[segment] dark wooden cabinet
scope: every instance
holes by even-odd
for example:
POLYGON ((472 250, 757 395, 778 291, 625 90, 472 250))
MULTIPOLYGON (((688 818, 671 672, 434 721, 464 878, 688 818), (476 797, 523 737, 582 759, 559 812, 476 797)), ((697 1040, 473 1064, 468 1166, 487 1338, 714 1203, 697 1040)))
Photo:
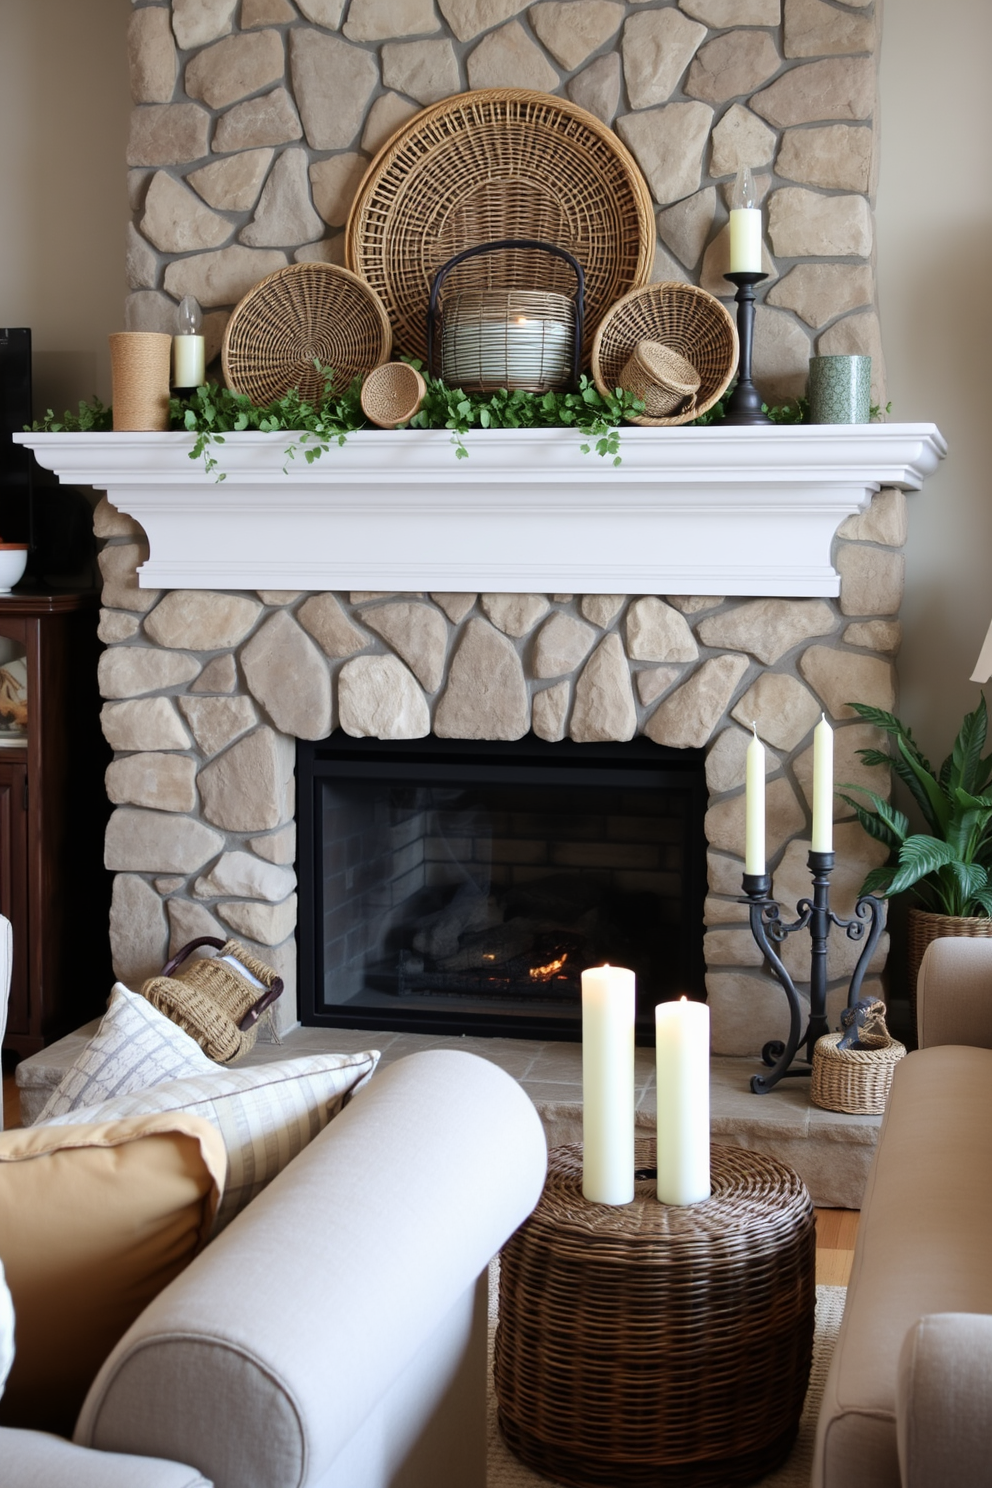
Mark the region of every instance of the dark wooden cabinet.
POLYGON ((11 683, 0 675, 0 908, 13 925, 13 972, 5 1048, 26 1056, 90 1018, 104 1006, 111 982, 108 924, 111 875, 103 868, 103 837, 109 811, 103 778, 110 755, 100 732, 97 668, 100 646, 97 637, 98 597, 95 593, 13 593, 0 596, 0 668, 16 673, 15 681, 26 677, 27 733, 20 736, 4 727, 11 683))

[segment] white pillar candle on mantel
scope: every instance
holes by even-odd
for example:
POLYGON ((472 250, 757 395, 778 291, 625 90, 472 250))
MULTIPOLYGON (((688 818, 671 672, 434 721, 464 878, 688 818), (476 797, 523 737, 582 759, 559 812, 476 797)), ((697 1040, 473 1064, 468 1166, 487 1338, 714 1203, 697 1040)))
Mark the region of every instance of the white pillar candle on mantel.
POLYGON ((709 1079, 710 1019, 707 1005, 684 998, 656 1006, 657 1154, 657 1200, 670 1205, 687 1205, 710 1198, 710 1110, 709 1079))
POLYGON ((176 388, 186 389, 199 387, 205 380, 205 338, 201 333, 202 315, 199 304, 194 296, 188 295, 181 300, 178 313, 179 333, 173 339, 173 366, 172 385, 176 388))
POLYGON ((762 236, 761 211, 757 204, 757 193, 750 168, 743 164, 738 170, 731 196, 730 213, 730 272, 745 272, 762 273, 762 236))
POLYGON ((825 714, 821 714, 821 720, 814 730, 813 767, 812 851, 828 853, 833 851, 832 834, 834 786, 833 777, 833 732, 825 718, 825 714))
POLYGON ((617 1205, 631 1202, 634 1196, 634 1100, 635 978, 632 971, 607 965, 582 971, 583 1169, 583 1196, 590 1202, 617 1205))
POLYGON ((760 876, 765 873, 765 748, 758 737, 754 723, 754 734, 746 752, 745 809, 745 873, 760 876))
POLYGON ((480 378, 490 383, 509 386, 539 381, 541 374, 556 382, 570 375, 572 363, 573 328, 562 321, 518 317, 509 321, 452 322, 442 329, 442 359, 444 376, 451 384, 480 378))

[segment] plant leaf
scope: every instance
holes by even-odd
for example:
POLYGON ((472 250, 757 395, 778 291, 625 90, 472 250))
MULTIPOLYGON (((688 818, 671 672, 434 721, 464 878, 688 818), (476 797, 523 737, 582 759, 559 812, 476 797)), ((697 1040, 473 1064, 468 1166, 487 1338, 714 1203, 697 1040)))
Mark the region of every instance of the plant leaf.
POLYGON ((844 802, 854 810, 861 825, 868 834, 893 849, 898 848, 908 835, 910 826, 908 818, 878 795, 864 787, 848 784, 845 789, 856 789, 868 796, 876 810, 870 811, 853 798, 843 793, 843 788, 838 788, 837 793, 844 802))
POLYGON ((988 718, 984 697, 981 693, 979 702, 975 709, 965 717, 954 743, 951 758, 952 762, 949 783, 951 788, 960 787, 967 791, 974 791, 981 788, 986 782, 980 779, 982 761, 981 755, 987 736, 988 718))
POLYGON ((889 886, 889 894, 901 892, 915 884, 928 875, 947 865, 958 861, 954 849, 940 839, 922 834, 907 837, 900 847, 897 867, 889 886))

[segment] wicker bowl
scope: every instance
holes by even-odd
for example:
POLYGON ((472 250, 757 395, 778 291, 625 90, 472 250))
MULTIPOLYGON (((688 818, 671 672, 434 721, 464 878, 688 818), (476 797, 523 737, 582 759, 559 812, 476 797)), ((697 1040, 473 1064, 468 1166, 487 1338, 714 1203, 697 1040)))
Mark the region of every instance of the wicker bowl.
POLYGON ((335 265, 307 262, 282 268, 256 284, 237 305, 226 328, 222 350, 223 370, 228 386, 262 406, 295 388, 308 401, 320 401, 325 393, 324 379, 316 364, 334 370, 334 391, 342 392, 356 376, 363 376, 389 358, 393 338, 385 310, 373 289, 357 275, 335 265))
POLYGON ((692 366, 700 378, 694 405, 666 415, 644 414, 630 417, 630 423, 653 426, 683 424, 707 411, 726 390, 736 370, 739 350, 736 326, 730 313, 716 298, 698 287, 674 282, 660 282, 631 291, 610 308, 600 323, 593 342, 591 371, 598 390, 604 395, 621 386, 624 370, 641 342, 652 341, 671 349, 692 366))
POLYGON ((419 410, 426 391, 425 380, 413 366, 403 362, 388 362, 374 368, 364 379, 361 390, 361 407, 369 421, 382 428, 394 428, 408 423, 419 410))

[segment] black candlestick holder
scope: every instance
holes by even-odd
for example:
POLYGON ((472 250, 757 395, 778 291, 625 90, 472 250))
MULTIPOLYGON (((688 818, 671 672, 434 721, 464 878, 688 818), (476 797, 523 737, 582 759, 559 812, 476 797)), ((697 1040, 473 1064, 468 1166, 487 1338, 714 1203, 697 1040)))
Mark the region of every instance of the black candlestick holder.
POLYGON ((754 938, 786 994, 790 1012, 790 1028, 787 1040, 770 1040, 762 1049, 762 1060, 770 1073, 753 1075, 750 1083, 753 1093, 769 1093, 783 1077, 811 1074, 814 1043, 829 1031, 826 1015, 827 965, 828 938, 831 925, 844 930, 851 941, 864 941, 848 990, 848 1008, 859 1000, 861 985, 885 924, 885 902, 871 894, 859 897, 852 920, 841 919, 829 907, 830 874, 836 860, 833 852, 809 851, 808 864, 813 880, 813 897, 800 900, 797 905, 798 918, 788 925, 782 921, 779 903, 770 897, 771 876, 744 873, 742 903, 749 903, 750 927, 754 938), (797 989, 777 950, 790 935, 808 927, 811 935, 810 1002, 807 1026, 802 1030, 802 1005, 797 989), (804 1052, 802 1064, 792 1065, 801 1048, 804 1052))
POLYGON ((773 422, 762 409, 762 399, 752 380, 752 361, 755 308, 754 286, 768 277, 764 272, 730 272, 723 276, 736 285, 737 323, 739 342, 739 359, 736 385, 725 407, 725 411, 720 423, 730 425, 765 425, 773 422))

